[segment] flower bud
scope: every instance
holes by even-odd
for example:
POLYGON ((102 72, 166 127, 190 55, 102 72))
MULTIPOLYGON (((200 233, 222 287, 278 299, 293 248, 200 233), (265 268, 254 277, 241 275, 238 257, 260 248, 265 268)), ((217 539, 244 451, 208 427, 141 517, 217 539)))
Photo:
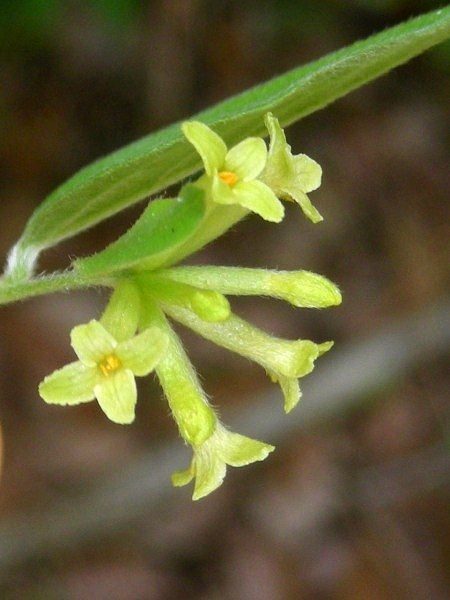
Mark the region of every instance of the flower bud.
POLYGON ((342 297, 338 287, 328 279, 318 274, 303 270, 295 271, 281 271, 235 267, 207 266, 194 267, 173 268, 162 272, 166 278, 182 283, 190 282, 194 286, 219 292, 228 295, 256 295, 269 296, 287 301, 296 307, 323 308, 341 304, 342 297))

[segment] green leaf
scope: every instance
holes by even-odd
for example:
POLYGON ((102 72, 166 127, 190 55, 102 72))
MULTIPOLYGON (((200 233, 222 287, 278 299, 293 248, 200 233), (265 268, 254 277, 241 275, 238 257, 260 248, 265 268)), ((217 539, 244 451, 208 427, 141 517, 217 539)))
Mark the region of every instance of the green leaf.
POLYGON ((153 269, 167 263, 170 257, 180 246, 196 229, 204 216, 204 191, 192 185, 187 185, 181 191, 179 198, 153 200, 134 225, 122 236, 102 251, 89 257, 75 261, 74 265, 78 272, 84 276, 106 275, 118 271, 136 267, 148 269, 153 269))
MULTIPOLYGON (((269 110, 274 112, 284 127, 319 109, 419 54, 450 36, 450 6, 410 20, 289 72, 227 100, 195 116, 199 120, 211 126, 231 145, 247 135, 266 135, 262 116, 269 110)), ((10 261, 10 271, 19 270, 20 265, 29 271, 40 250, 89 227, 128 206, 162 189, 194 172, 201 166, 199 156, 183 136, 179 125, 176 124, 148 136, 84 168, 56 190, 43 202, 30 219, 10 261)))

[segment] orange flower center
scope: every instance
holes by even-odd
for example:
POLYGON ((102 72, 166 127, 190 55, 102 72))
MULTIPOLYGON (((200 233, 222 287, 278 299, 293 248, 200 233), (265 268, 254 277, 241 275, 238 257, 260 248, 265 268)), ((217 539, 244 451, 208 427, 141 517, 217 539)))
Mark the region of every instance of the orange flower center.
POLYGON ((222 171, 218 173, 219 178, 230 187, 234 185, 238 180, 238 178, 236 174, 232 172, 228 171, 222 171))
POLYGON ((106 356, 99 365, 100 369, 105 376, 108 376, 117 370, 122 366, 120 361, 116 355, 112 354, 106 356))

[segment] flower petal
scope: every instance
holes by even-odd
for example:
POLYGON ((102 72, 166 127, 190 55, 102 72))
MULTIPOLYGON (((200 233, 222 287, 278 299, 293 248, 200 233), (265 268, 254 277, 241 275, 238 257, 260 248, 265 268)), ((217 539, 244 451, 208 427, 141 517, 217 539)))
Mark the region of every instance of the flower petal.
POLYGON ((97 379, 97 372, 95 368, 87 367, 79 361, 71 363, 47 376, 39 386, 39 394, 48 404, 73 405, 94 400, 94 389, 97 379))
POLYGON ((287 143, 284 131, 281 127, 278 121, 271 113, 267 113, 265 117, 265 123, 270 136, 270 142, 268 156, 265 170, 263 174, 263 178, 274 190, 277 193, 278 186, 281 181, 290 181, 295 174, 294 163, 290 145, 287 143))
POLYGON ((327 352, 334 346, 334 342, 332 341, 326 341, 328 342, 324 342, 318 345, 318 351, 319 351, 318 355, 319 357, 326 353, 327 352))
POLYGON ((228 185, 220 178, 216 172, 213 177, 211 192, 213 201, 222 204, 227 205, 238 204, 239 202, 234 192, 234 189, 228 185))
POLYGON ((255 180, 247 182, 240 182, 235 185, 233 191, 238 204, 256 213, 266 220, 272 222, 280 222, 284 216, 284 207, 269 187, 260 181, 255 180))
POLYGON ((269 453, 274 450, 273 446, 229 431, 217 420, 215 429, 210 437, 201 444, 193 447, 194 455, 190 467, 184 471, 172 474, 173 485, 180 486, 187 484, 195 477, 193 500, 197 500, 209 494, 221 485, 226 473, 226 465, 240 467, 266 458, 269 453))
POLYGON ((95 366, 107 355, 112 353, 117 344, 116 340, 106 330, 99 321, 93 320, 87 324, 79 325, 72 329, 71 334, 71 344, 82 363, 88 366, 95 366))
POLYGON ((200 447, 194 447, 194 457, 189 471, 177 475, 176 481, 181 483, 188 482, 188 477, 191 473, 195 473, 195 485, 193 499, 197 500, 209 494, 221 485, 226 473, 226 465, 237 467, 243 466, 266 458, 269 453, 274 450, 274 446, 228 431, 221 423, 217 422, 215 431, 200 447))
POLYGON ((238 204, 254 212, 267 221, 274 223, 278 223, 283 220, 284 214, 284 207, 269 187, 260 181, 241 181, 235 185, 231 192, 235 202, 223 202, 224 195, 222 193, 217 199, 214 194, 214 181, 213 188, 213 199, 222 204, 238 204))
POLYGON ((135 419, 135 408, 137 397, 136 385, 132 371, 128 369, 121 369, 106 377, 102 378, 101 382, 95 386, 94 391, 100 406, 110 420, 119 424, 129 424, 135 419))
POLYGON ((291 146, 287 144, 285 134, 278 121, 272 114, 268 113, 265 118, 265 122, 270 135, 270 145, 266 166, 261 178, 274 192, 279 198, 294 200, 300 205, 304 213, 312 222, 316 223, 324 219, 311 203, 305 193, 316 189, 320 186, 322 170, 319 164, 304 154, 292 155, 291 146))
POLYGON ((309 340, 298 340, 294 342, 295 346, 294 350, 295 358, 295 366, 291 373, 281 373, 284 375, 291 377, 303 377, 309 374, 314 368, 314 363, 319 355, 319 345, 309 340))
POLYGON ((260 181, 256 180, 250 181, 240 181, 232 187, 223 182, 217 174, 215 174, 212 185, 212 197, 215 202, 227 205, 238 204, 258 214, 267 221, 275 222, 279 222, 283 219, 284 213, 284 207, 269 187, 260 181))
POLYGON ((284 409, 287 415, 298 403, 302 395, 299 384, 299 380, 296 378, 289 378, 282 375, 278 375, 277 378, 283 393, 284 397, 284 409))
POLYGON ((221 433, 223 440, 220 450, 220 455, 226 464, 235 467, 244 466, 254 462, 264 460, 275 447, 257 440, 235 433, 225 430, 225 433, 221 433))
POLYGON ((227 150, 226 144, 219 135, 203 123, 195 121, 189 121, 182 124, 182 130, 185 136, 188 140, 195 148, 203 161, 206 172, 209 176, 213 175, 214 170, 219 170, 223 167, 227 150))
POLYGON ((208 495, 221 485, 226 475, 226 464, 214 450, 214 448, 200 450, 195 452, 195 456, 193 460, 195 471, 195 484, 192 500, 198 500, 208 495))
POLYGON ((324 220, 319 211, 314 207, 309 198, 302 190, 300 186, 294 183, 293 184, 284 186, 280 189, 280 193, 295 201, 301 208, 306 217, 312 221, 313 223, 317 223, 324 220))
POLYGON ((182 471, 178 471, 173 473, 171 477, 172 483, 174 487, 181 487, 186 485, 190 483, 195 476, 195 472, 192 463, 188 468, 182 471))
POLYGON ((153 370, 167 348, 168 339, 166 334, 156 327, 151 327, 140 334, 127 341, 119 343, 115 351, 116 356, 118 357, 125 369, 129 369, 137 376, 145 376, 153 370))
POLYGON ((315 190, 321 185, 322 169, 318 163, 306 155, 304 154, 300 154, 293 157, 294 165, 295 175, 304 192, 310 192, 315 190))
POLYGON ((259 176, 265 167, 267 156, 267 150, 265 142, 262 138, 252 137, 244 140, 228 151, 225 158, 224 170, 229 171, 236 174, 240 180, 249 181, 255 179, 259 176))
POLYGON ((103 326, 118 342, 129 339, 135 334, 138 325, 141 301, 138 288, 131 281, 123 280, 117 285, 100 320, 100 322, 103 326))

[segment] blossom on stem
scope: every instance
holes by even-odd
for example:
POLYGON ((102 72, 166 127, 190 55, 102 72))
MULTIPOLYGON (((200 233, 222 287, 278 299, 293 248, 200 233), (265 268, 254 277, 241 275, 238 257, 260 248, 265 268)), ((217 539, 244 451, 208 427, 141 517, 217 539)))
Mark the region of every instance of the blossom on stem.
POLYGON ((111 421, 121 424, 129 424, 134 420, 137 395, 135 376, 145 376, 153 370, 163 353, 166 345, 166 338, 158 328, 150 328, 126 341, 119 342, 97 320, 75 327, 71 333, 71 343, 80 360, 69 364, 46 377, 39 387, 39 394, 49 404, 74 405, 96 399, 104 412, 111 421))
POLYGON ((270 135, 270 146, 266 165, 261 178, 273 191, 280 198, 297 202, 302 209, 306 217, 314 223, 321 222, 323 218, 308 198, 307 193, 313 191, 319 187, 321 183, 322 170, 319 164, 304 154, 293 155, 290 146, 287 142, 284 132, 278 121, 270 112, 265 115, 265 123, 270 135))
POLYGON ((232 313, 225 321, 213 323, 207 322, 201 319, 191 310, 170 304, 164 304, 163 309, 172 318, 213 342, 245 357, 261 365, 273 380, 280 383, 285 399, 284 411, 289 412, 297 404, 300 397, 300 389, 296 381, 312 372, 316 359, 333 347, 333 342, 328 341, 318 344, 309 340, 286 340, 275 337, 259 329, 232 313))
MULTIPOLYGON (((302 394, 298 377, 289 376, 277 370, 272 370, 268 369, 267 372, 272 381, 279 384, 284 397, 284 409, 286 414, 290 412, 300 401, 302 394)), ((315 348, 312 355, 310 355, 311 365, 311 371, 314 364, 314 360, 331 349, 334 343, 330 341, 319 344, 315 344, 315 348), (315 359, 313 357, 315 353, 315 359)))
POLYGON ((209 494, 222 484, 226 471, 226 465, 235 466, 243 466, 265 458, 275 447, 229 431, 221 424, 215 411, 210 405, 200 383, 194 368, 185 352, 181 342, 156 303, 150 301, 146 306, 146 318, 148 324, 156 324, 166 333, 168 341, 166 351, 156 367, 156 372, 167 399, 181 436, 193 449, 194 456, 190 466, 186 471, 174 473, 171 480, 175 486, 185 485, 195 478, 193 499, 197 500, 209 494))
POLYGON ((111 421, 121 424, 129 424, 134 420, 137 395, 135 376, 145 376, 153 370, 164 353, 167 343, 167 337, 158 327, 150 327, 138 335, 134 335, 138 324, 140 304, 139 293, 134 285, 125 281, 118 285, 106 309, 101 321, 93 320, 86 324, 76 326, 71 333, 71 344, 79 360, 69 364, 46 377, 39 387, 40 396, 49 404, 72 405, 91 401, 96 398, 100 406, 111 421))
POLYGON ((270 187, 258 179, 266 166, 267 150, 265 143, 261 138, 253 137, 247 138, 229 150, 222 138, 203 123, 195 121, 183 122, 182 129, 184 134, 200 155, 204 164, 210 194, 213 201, 220 204, 227 205, 237 204, 258 214, 267 221, 280 222, 284 215, 284 207, 270 187))
POLYGON ((226 474, 226 466, 240 467, 254 462, 263 460, 274 450, 274 446, 228 431, 218 420, 214 432, 202 445, 193 447, 194 456, 189 467, 184 471, 177 472, 172 475, 173 486, 182 486, 187 484, 195 477, 195 484, 193 496, 193 500, 201 499, 219 487, 222 483, 226 474))

